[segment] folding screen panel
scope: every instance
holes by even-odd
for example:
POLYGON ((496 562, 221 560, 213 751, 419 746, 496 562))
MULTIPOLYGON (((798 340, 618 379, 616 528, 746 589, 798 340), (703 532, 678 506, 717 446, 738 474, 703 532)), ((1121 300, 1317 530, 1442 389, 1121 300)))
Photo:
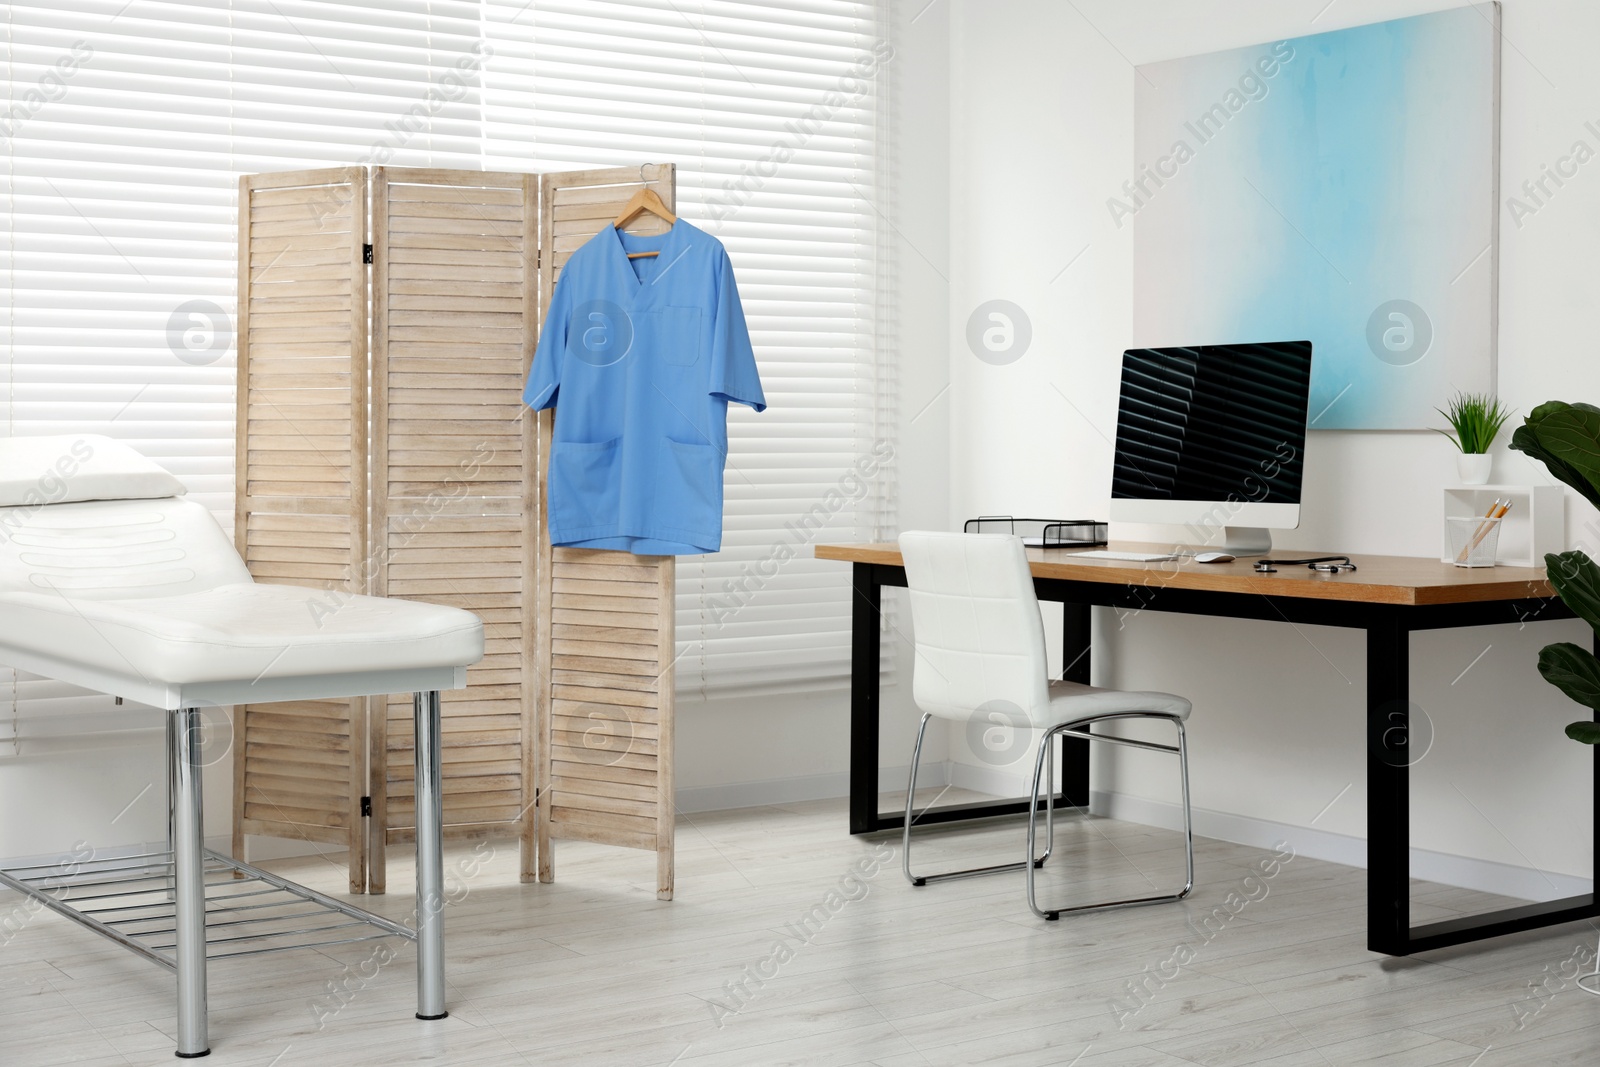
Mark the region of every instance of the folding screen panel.
MULTIPOLYGON (((372 193, 373 263, 373 473, 372 522, 374 594, 462 607, 479 615, 486 625, 486 656, 467 673, 468 689, 443 694, 444 817, 447 837, 517 836, 522 842, 524 880, 531 880, 534 866, 534 696, 530 673, 534 660, 534 419, 523 416, 520 398, 536 335, 538 178, 522 174, 374 168, 372 193)), ((409 695, 374 700, 371 742, 373 891, 382 892, 385 845, 414 839, 413 728, 409 695)))
MULTIPOLYGON (((243 177, 239 189, 238 419, 235 539, 239 551, 256 579, 329 589, 326 611, 337 612, 341 592, 366 593, 367 519, 367 371, 368 305, 364 251, 367 209, 366 174, 358 167, 243 177)), ((234 717, 234 854, 242 857, 244 835, 255 834, 347 846, 351 891, 367 887, 367 844, 360 803, 365 790, 365 699, 237 706, 234 717)))
MULTIPOLYGON (((555 276, 572 251, 613 220, 644 181, 673 203, 672 166, 546 175, 363 167, 255 176, 240 181, 238 546, 257 578, 323 587, 332 614, 345 595, 366 593, 458 606, 477 613, 486 623, 486 658, 468 671, 468 689, 444 695, 444 813, 448 837, 518 837, 524 880, 553 877, 552 835, 657 851, 659 897, 672 892, 674 559, 551 548, 542 530, 541 439, 547 451, 550 420, 528 415, 519 399, 555 276)), ((352 891, 384 892, 386 846, 414 838, 411 695, 389 697, 241 707, 235 713, 235 854, 249 833, 348 846, 352 891)), ((647 214, 630 232, 660 232, 666 223, 647 214)))
MULTIPOLYGON (((540 881, 554 880, 553 836, 657 851, 657 897, 671 900, 674 880, 673 690, 675 558, 553 547, 540 528, 539 664, 548 668, 538 692, 541 736, 550 738, 542 763, 538 855, 540 881)), ((670 164, 544 175, 542 194, 542 230, 550 255, 541 274, 540 307, 547 310, 560 270, 573 251, 614 220, 634 193, 648 183, 670 208, 675 200, 675 171, 670 164)), ((547 411, 540 416, 541 516, 553 419, 547 411)), ((628 231, 653 234, 665 230, 665 221, 646 213, 628 231)))

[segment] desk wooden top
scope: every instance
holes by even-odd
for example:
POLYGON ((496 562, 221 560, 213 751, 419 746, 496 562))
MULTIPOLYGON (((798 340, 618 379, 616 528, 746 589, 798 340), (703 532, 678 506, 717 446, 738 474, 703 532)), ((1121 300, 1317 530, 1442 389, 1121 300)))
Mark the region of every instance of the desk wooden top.
MULTIPOLYGON (((1073 550, 1028 548, 1031 570, 1036 578, 1176 588, 1379 604, 1426 605, 1504 601, 1555 596, 1542 567, 1461 568, 1435 559, 1396 556, 1352 555, 1359 569, 1353 573, 1325 574, 1300 566, 1280 566, 1275 574, 1256 574, 1251 557, 1220 564, 1198 564, 1189 559, 1150 563, 1097 559, 1074 560, 1073 550)), ((814 546, 814 556, 819 559, 904 566, 897 543, 814 546)), ((1113 541, 1110 550, 1153 553, 1169 551, 1171 546, 1113 541)), ((1330 553, 1280 549, 1279 557, 1298 558, 1330 553)))

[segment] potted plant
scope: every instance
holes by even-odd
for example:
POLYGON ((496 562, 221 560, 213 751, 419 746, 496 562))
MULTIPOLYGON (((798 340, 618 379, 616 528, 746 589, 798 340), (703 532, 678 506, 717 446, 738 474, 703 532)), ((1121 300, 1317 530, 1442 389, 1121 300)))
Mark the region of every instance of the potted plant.
MULTIPOLYGON (((1554 401, 1536 407, 1514 434, 1510 447, 1541 461, 1555 477, 1578 491, 1593 505, 1600 509, 1600 407, 1554 401)), ((1539 667, 1542 676, 1579 704, 1600 714, 1600 661, 1590 649, 1567 641, 1547 646, 1541 651, 1539 667)), ((1548 579, 1566 605, 1600 634, 1600 568, 1583 550, 1546 555, 1548 579)), ((1592 719, 1572 723, 1565 729, 1569 737, 1587 744, 1600 743, 1600 724, 1592 719)))
MULTIPOLYGON (((1556 478, 1577 490, 1593 505, 1600 509, 1600 407, 1554 401, 1536 407, 1515 432, 1510 447, 1541 461, 1556 478)), ((1571 722, 1564 732, 1573 739, 1592 746, 1600 741, 1600 659, 1590 649, 1567 641, 1546 646, 1540 653, 1539 670, 1543 677, 1592 713, 1590 719, 1571 722)), ((1583 551, 1546 555, 1548 578, 1563 602, 1600 636, 1600 567, 1583 551)), ((1577 978, 1577 985, 1588 993, 1600 995, 1600 953, 1597 953, 1595 971, 1577 978)))
POLYGON ((1510 414, 1493 394, 1474 394, 1458 392, 1446 406, 1436 410, 1445 417, 1452 429, 1437 431, 1448 437, 1459 449, 1457 460, 1459 478, 1463 485, 1483 485, 1489 481, 1493 461, 1489 449, 1510 414))

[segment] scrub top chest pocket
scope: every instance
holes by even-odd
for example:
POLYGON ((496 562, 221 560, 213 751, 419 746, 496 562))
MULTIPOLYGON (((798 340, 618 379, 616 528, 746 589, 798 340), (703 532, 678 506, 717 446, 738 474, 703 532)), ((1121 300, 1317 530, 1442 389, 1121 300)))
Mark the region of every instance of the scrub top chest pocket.
POLYGON ((701 360, 700 312, 698 308, 675 307, 663 307, 642 313, 650 331, 650 339, 666 365, 687 367, 696 365, 701 360))

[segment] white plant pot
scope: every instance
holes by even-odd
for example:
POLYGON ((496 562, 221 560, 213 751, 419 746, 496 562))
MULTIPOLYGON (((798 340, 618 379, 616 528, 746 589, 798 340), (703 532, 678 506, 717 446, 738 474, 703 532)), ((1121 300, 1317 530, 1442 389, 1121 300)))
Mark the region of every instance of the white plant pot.
POLYGON ((1483 485, 1488 483, 1492 472, 1493 458, 1492 454, 1459 454, 1457 458, 1458 478, 1463 485, 1483 485))

